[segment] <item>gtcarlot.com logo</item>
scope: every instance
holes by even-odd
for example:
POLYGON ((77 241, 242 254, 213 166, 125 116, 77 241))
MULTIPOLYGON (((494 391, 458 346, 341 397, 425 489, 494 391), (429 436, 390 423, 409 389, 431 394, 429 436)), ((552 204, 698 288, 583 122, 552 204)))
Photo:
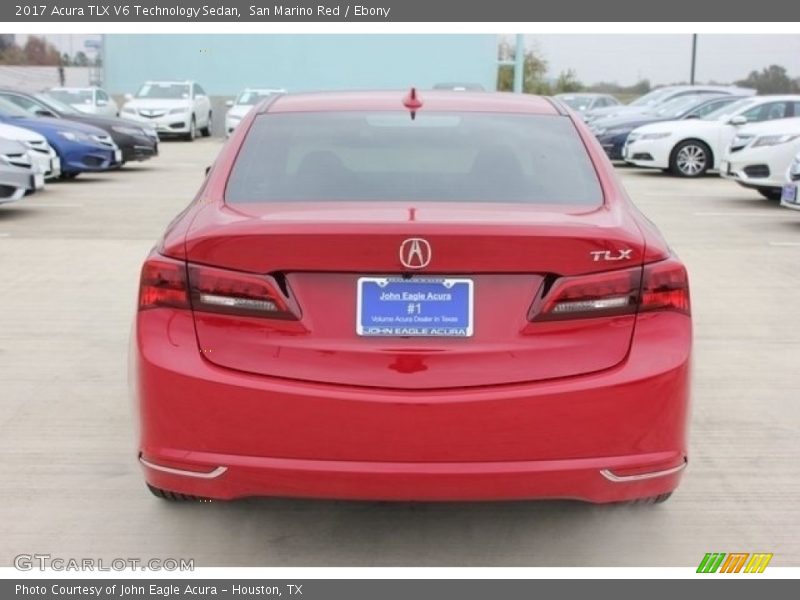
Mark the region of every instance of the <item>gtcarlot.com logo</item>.
POLYGON ((174 558, 157 558, 145 559, 129 557, 125 558, 102 559, 98 558, 68 558, 54 557, 49 554, 21 554, 14 557, 14 565, 17 570, 26 571, 36 570, 71 571, 96 571, 100 572, 133 570, 144 571, 194 571, 194 559, 174 558))
POLYGON ((699 565, 696 572, 701 573, 763 573, 766 568, 773 557, 773 553, 706 553, 699 565))

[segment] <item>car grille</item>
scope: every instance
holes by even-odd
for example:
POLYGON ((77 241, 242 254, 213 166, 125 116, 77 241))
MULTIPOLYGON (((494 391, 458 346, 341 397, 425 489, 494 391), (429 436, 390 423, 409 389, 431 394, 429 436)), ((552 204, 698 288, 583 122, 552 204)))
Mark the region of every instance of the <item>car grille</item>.
POLYGON ((158 118, 163 116, 166 114, 166 110, 162 109, 142 109, 138 111, 139 116, 140 115, 147 118, 158 118))
POLYGON ((743 169, 745 174, 750 178, 766 178, 770 176, 770 170, 767 164, 760 164, 758 165, 749 165, 743 169))

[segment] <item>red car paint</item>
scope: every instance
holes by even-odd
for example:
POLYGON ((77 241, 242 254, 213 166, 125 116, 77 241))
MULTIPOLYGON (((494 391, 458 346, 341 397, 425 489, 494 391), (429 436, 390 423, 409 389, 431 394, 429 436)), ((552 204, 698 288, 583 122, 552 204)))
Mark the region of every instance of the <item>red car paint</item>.
POLYGON ((602 149, 580 120, 543 98, 505 94, 450 92, 356 92, 284 96, 249 113, 223 148, 196 199, 171 225, 145 265, 131 352, 141 423, 140 453, 147 483, 160 489, 209 498, 277 496, 402 500, 469 500, 559 497, 608 502, 655 496, 674 490, 686 461, 691 327, 685 271, 654 227, 630 203, 602 149), (453 111, 542 115, 571 120, 595 169, 604 200, 600 206, 431 202, 343 202, 256 202, 232 205, 224 200, 228 178, 253 121, 268 113, 359 111, 406 111, 411 97, 419 114, 453 111), (355 334, 356 280, 362 276, 403 274, 397 250, 406 238, 423 238, 433 249, 429 264, 417 274, 472 278, 474 285, 474 336, 467 338, 361 337, 355 334), (565 315, 555 306, 597 296, 629 297, 637 305, 586 314, 573 307, 565 315), (232 308, 213 303, 226 294, 261 298, 260 303, 232 308), (270 318, 257 314, 269 302, 270 318))

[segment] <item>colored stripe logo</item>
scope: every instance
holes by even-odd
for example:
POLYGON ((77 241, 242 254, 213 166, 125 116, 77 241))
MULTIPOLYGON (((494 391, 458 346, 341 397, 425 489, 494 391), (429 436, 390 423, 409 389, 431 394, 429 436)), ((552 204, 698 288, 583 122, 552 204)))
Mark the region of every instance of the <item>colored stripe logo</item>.
POLYGON ((773 557, 773 553, 706 553, 699 565, 696 572, 699 573, 763 573, 773 557))

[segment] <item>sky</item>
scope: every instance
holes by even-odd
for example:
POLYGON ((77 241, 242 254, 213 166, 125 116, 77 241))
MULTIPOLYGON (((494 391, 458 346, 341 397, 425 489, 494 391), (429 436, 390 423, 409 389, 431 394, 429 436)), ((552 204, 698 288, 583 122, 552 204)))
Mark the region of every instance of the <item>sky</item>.
MULTIPOLYGON (((557 77, 560 72, 571 68, 575 71, 579 80, 587 84, 605 81, 628 85, 645 78, 655 85, 689 81, 691 54, 691 35, 658 34, 652 35, 615 34, 606 35, 575 34, 571 35, 526 35, 526 44, 533 44, 548 62, 548 76, 557 77)), ((701 82, 711 81, 730 82, 743 79, 753 70, 759 70, 772 64, 784 66, 791 77, 800 77, 800 35, 744 35, 698 34, 696 81, 701 82)))
MULTIPOLYGON (((690 71, 691 35, 660 34, 641 35, 625 34, 578 34, 540 35, 526 35, 526 44, 534 46, 548 62, 549 68, 548 76, 555 78, 560 72, 572 68, 583 83, 588 84, 604 81, 630 85, 645 77, 654 85, 688 81, 690 71)), ((699 34, 698 40, 696 81, 701 82, 711 81, 730 82, 745 78, 753 70, 759 70, 771 64, 783 65, 792 77, 800 77, 800 35, 762 35, 699 34)), ((96 35, 51 34, 46 37, 62 51, 72 54, 83 49, 84 40, 100 38, 96 35)), ((23 44, 27 35, 17 35, 18 43, 23 44)))

